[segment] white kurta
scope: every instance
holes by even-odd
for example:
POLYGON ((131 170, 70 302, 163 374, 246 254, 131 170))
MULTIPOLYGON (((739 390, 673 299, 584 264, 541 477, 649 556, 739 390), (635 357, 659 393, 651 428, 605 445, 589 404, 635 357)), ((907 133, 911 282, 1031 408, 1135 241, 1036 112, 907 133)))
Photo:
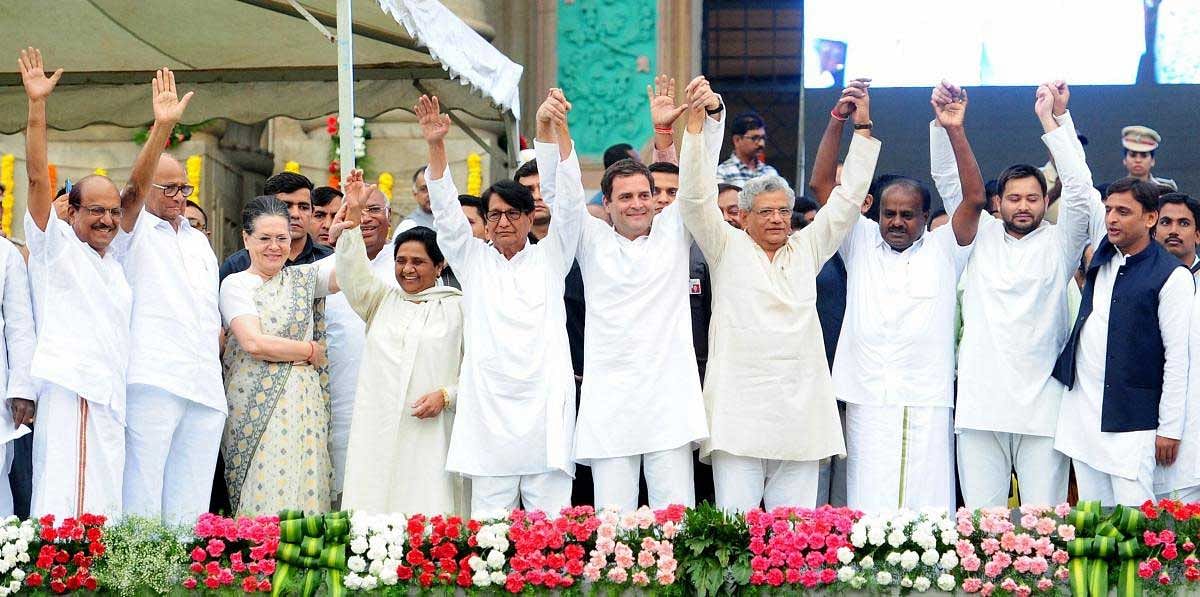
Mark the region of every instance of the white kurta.
POLYGON ((1128 258, 1118 251, 1109 262, 1098 268, 1094 285, 1093 310, 1081 329, 1076 359, 1076 378, 1074 387, 1064 393, 1057 425, 1055 448, 1070 457, 1106 474, 1133 480, 1150 481, 1139 477, 1142 455, 1149 449, 1152 454, 1155 435, 1179 439, 1184 425, 1188 372, 1188 342, 1194 283, 1189 271, 1181 266, 1172 274, 1159 292, 1159 330, 1148 330, 1147 333, 1161 333, 1165 351, 1162 397, 1159 406, 1159 425, 1157 429, 1127 432, 1101 432, 1101 417, 1107 354, 1110 309, 1113 289, 1119 270, 1128 258))
POLYGON ((26 213, 25 232, 30 251, 29 270, 38 341, 31 364, 31 375, 46 403, 40 404, 33 449, 34 481, 31 514, 79 515, 80 511, 120 515, 123 468, 126 375, 130 343, 129 332, 132 296, 121 267, 110 252, 102 256, 77 237, 72 227, 51 214, 44 231, 26 213))
MULTIPOLYGON (((335 495, 342 490, 351 422, 355 401, 355 391, 365 338, 366 328, 365 322, 352 308, 342 292, 325 297, 325 314, 331 419, 330 438, 330 455, 334 472, 333 487, 335 495)), ((369 263, 369 269, 376 278, 394 288, 399 288, 395 275, 392 246, 389 242, 369 263)))
POLYGON ((539 167, 543 180, 552 169, 558 169, 554 188, 542 182, 542 196, 551 209, 552 220, 548 234, 540 243, 527 245, 509 260, 492 246, 473 236, 447 168, 437 179, 426 173, 440 248, 462 285, 465 321, 464 356, 459 387, 459 400, 447 464, 449 470, 470 476, 534 475, 554 470, 574 474, 572 449, 575 418, 575 386, 566 331, 563 282, 572 264, 579 240, 584 198, 576 155, 559 162, 556 145, 537 143, 539 167))
MULTIPOLYGON (((36 343, 36 333, 29 288, 26 265, 18 249, 9 241, 0 239, 0 258, 3 262, 0 272, 0 287, 3 291, 0 313, 0 327, 3 331, 3 343, 0 347, 0 388, 4 388, 6 401, 0 407, 0 478, 8 474, 13 457, 13 446, 8 442, 31 432, 27 426, 14 427, 10 400, 17 398, 33 400, 37 397, 30 375, 30 366, 36 343)), ((9 483, 0 484, 0 516, 13 515, 13 499, 9 483)))
MULTIPOLYGON (((962 328, 958 359, 958 387, 955 418, 957 428, 1053 437, 1063 386, 1051 376, 1055 361, 1070 335, 1071 323, 1066 292, 1089 238, 1089 215, 1102 201, 1093 186, 1069 113, 1056 119, 1061 126, 1041 137, 1053 155, 1063 186, 1058 224, 1045 223, 1019 240, 1008 234, 1003 221, 985 212, 981 213, 973 254, 963 275, 962 328)), ((930 148, 933 177, 948 213, 952 216, 963 199, 954 154, 945 130, 930 123, 930 148)))
POLYGON ((408 295, 395 284, 386 284, 369 268, 360 230, 347 230, 338 241, 336 256, 338 277, 344 297, 367 322, 366 343, 358 376, 346 464, 346 472, 342 508, 370 512, 416 512, 466 515, 467 511, 462 478, 444 470, 453 421, 453 409, 446 408, 436 417, 421 420, 412 416, 412 407, 418 398, 444 387, 451 393, 458 381, 462 352, 462 329, 461 292, 445 287, 434 287, 417 295, 408 295))
POLYGON ((712 318, 704 393, 711 438, 702 444, 701 456, 706 459, 714 449, 740 456, 774 460, 809 461, 846 453, 838 413, 830 380, 816 308, 815 277, 854 224, 874 171, 881 142, 855 134, 846 159, 842 181, 812 224, 797 232, 770 258, 747 233, 726 224, 716 203, 717 187, 713 165, 706 159, 702 135, 684 135, 678 200, 686 223, 709 264, 713 290, 712 318))
POLYGON ((1155 471, 1154 488, 1156 494, 1167 496, 1172 493, 1189 489, 1200 485, 1200 292, 1193 297, 1190 325, 1189 342, 1189 362, 1187 395, 1185 409, 1185 418, 1180 445, 1175 463, 1167 467, 1158 466, 1155 471))

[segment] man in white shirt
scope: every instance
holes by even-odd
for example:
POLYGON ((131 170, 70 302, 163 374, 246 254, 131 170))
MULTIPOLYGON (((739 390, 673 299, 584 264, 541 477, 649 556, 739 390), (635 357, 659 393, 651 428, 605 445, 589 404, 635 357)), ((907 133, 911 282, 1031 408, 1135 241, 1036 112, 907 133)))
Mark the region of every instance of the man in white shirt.
POLYGON ((1128 176, 1109 185, 1105 202, 1107 235, 1100 242, 1089 265, 1080 309, 1072 333, 1056 364, 1054 376, 1069 388, 1062 398, 1054 447, 1073 459, 1080 500, 1099 500, 1105 507, 1117 504, 1136 506, 1154 498, 1154 467, 1174 464, 1184 426, 1188 370, 1188 337, 1195 281, 1186 267, 1153 239, 1151 231, 1158 220, 1157 185, 1128 176))
MULTIPOLYGON (((839 250, 847 269, 847 306, 833 367, 833 383, 839 399, 846 402, 847 500, 849 506, 866 511, 930 507, 953 509, 955 501, 953 466, 952 424, 955 317, 958 279, 966 265, 984 204, 984 185, 963 129, 967 101, 965 93, 946 104, 934 104, 937 120, 949 134, 961 174, 965 204, 958 209, 951 224, 925 233, 931 200, 928 190, 915 180, 899 176, 879 186, 879 223, 861 216, 839 250)), ((850 87, 846 94, 864 93, 860 87, 850 87)), ((850 170, 848 161, 842 177, 850 170)))
POLYGON ((1197 244, 1200 244, 1200 213, 1200 202, 1185 193, 1171 192, 1160 196, 1158 202, 1159 218, 1154 230, 1155 240, 1176 257, 1194 274, 1200 271, 1200 258, 1197 258, 1197 244))
POLYGON ((711 267, 713 302, 709 357, 703 391, 711 437, 701 445, 701 458, 712 461, 717 505, 728 511, 746 511, 764 505, 767 509, 787 505, 813 507, 816 503, 820 460, 845 452, 834 392, 825 359, 815 302, 817 273, 853 227, 873 173, 881 144, 871 137, 868 99, 865 91, 846 101, 855 103, 856 132, 847 157, 843 184, 834 189, 829 204, 808 227, 791 234, 790 219, 796 196, 780 176, 763 176, 748 181, 739 196, 743 230, 727 225, 717 202, 717 175, 706 149, 707 135, 700 135, 705 105, 689 97, 690 113, 681 156, 678 200, 684 221, 711 267))
POLYGON ((30 375, 30 363, 36 347, 36 333, 26 264, 17 246, 6 240, 0 240, 0 259, 4 260, 0 272, 0 328, 3 332, 0 341, 0 386, 5 393, 6 403, 0 410, 0 495, 0 516, 10 516, 14 514, 13 490, 7 481, 17 448, 12 440, 24 436, 30 431, 27 425, 34 422, 35 405, 33 399, 36 394, 30 375))
MULTIPOLYGON (((583 229, 577 252, 585 295, 587 331, 584 337, 584 367, 579 414, 575 432, 575 459, 591 468, 594 486, 594 504, 599 508, 614 506, 629 513, 638 507, 639 480, 644 469, 650 508, 661 509, 673 504, 695 505, 692 450, 708 433, 692 335, 689 300, 691 236, 685 228, 674 195, 656 194, 656 179, 647 167, 632 159, 623 159, 607 168, 601 180, 602 204, 613 226, 582 211, 583 229)), ((701 76, 689 84, 689 96, 711 108, 721 103, 701 76)), ((705 134, 718 149, 708 154, 715 169, 723 129, 721 119, 706 118, 705 134)), ((550 189, 556 187, 555 175, 542 176, 541 183, 550 189)))
MULTIPOLYGON (((29 187, 25 232, 30 248, 29 268, 38 338, 31 366, 31 376, 39 385, 37 398, 38 418, 34 433, 33 458, 34 480, 30 512, 33 517, 51 514, 59 518, 90 512, 114 516, 122 514, 122 477, 125 457, 124 416, 132 296, 119 263, 108 249, 119 228, 122 212, 120 193, 109 178, 93 174, 76 182, 68 198, 67 222, 56 217, 51 208, 54 190, 49 184, 46 136, 46 101, 62 73, 61 69, 47 78, 39 51, 31 48, 21 52, 20 71, 30 106, 26 138, 26 165, 29 187)), ((156 92, 161 92, 162 72, 156 80, 156 92)), ((164 136, 157 146, 166 145, 164 136)))
MULTIPOLYGON (((1053 362, 1066 341, 1070 325, 1066 290, 1089 238, 1089 219, 1101 206, 1068 110, 1069 88, 1060 81, 1038 87, 1034 110, 1044 130, 1042 139, 1050 151, 1062 184, 1058 225, 1042 221, 1047 208, 1045 180, 1036 166, 1022 164, 1009 167, 998 177, 999 217, 982 212, 972 257, 963 275, 962 334, 959 347, 956 416, 958 474, 967 508, 1006 506, 1013 472, 1018 476, 1022 504, 1056 504, 1066 501, 1070 461, 1054 448, 1054 434, 1063 387, 1052 375, 1053 362)), ((955 157, 947 132, 934 120, 930 126, 931 173, 948 213, 953 215, 963 199, 955 157)), ((934 90, 933 101, 948 103, 959 89, 945 83, 934 90)))
MULTIPOLYGON (((335 497, 341 494, 345 473, 346 459, 359 367, 365 339, 365 319, 351 308, 343 293, 339 292, 326 297, 325 304, 331 421, 329 440, 329 451, 334 473, 332 488, 335 497)), ((373 186, 362 210, 360 227, 370 264, 370 268, 375 277, 393 287, 399 287, 395 274, 395 263, 390 239, 388 235, 389 209, 388 201, 381 191, 373 186)), ((328 240, 330 246, 336 246, 340 228, 333 228, 328 240)), ((345 215, 341 209, 325 228, 329 228, 345 215)))
POLYGON ((171 524, 187 523, 208 509, 209 498, 200 489, 212 478, 227 411, 220 362, 221 321, 218 306, 218 263, 205 235, 191 226, 184 214, 187 199, 193 192, 182 164, 162 151, 166 138, 180 118, 189 99, 177 99, 172 72, 165 70, 154 97, 155 120, 145 149, 138 156, 129 185, 122 197, 122 226, 112 247, 133 293, 130 336, 131 343, 126 395, 126 439, 123 499, 126 514, 160 518, 171 524), (153 173, 148 182, 139 179, 143 171, 153 173))
POLYGON ((582 224, 584 196, 577 160, 565 122, 570 106, 560 90, 552 89, 537 113, 537 148, 543 195, 553 214, 548 235, 535 245, 528 242, 534 203, 530 193, 514 181, 501 180, 482 193, 490 244, 473 236, 447 168, 444 138, 449 129, 449 117, 439 113, 438 99, 423 96, 415 108, 430 150, 428 182, 439 245, 463 287, 465 320, 464 353, 456 417, 446 469, 472 478, 471 515, 479 520, 502 515, 519 506, 555 515, 569 504, 574 467, 572 448, 575 419, 574 382, 565 324, 564 280, 574 258, 582 224))

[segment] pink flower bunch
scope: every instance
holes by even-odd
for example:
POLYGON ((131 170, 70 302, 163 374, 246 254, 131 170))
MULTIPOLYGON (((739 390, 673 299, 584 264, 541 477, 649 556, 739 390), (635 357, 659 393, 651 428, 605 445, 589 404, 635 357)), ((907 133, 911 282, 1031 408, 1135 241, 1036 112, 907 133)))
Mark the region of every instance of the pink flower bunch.
POLYGON ((1187 504, 1174 500, 1163 499, 1158 502, 1147 501, 1140 509, 1147 517, 1149 528, 1142 533, 1140 540, 1147 554, 1138 564, 1137 575, 1146 582, 1167 585, 1181 577, 1190 585, 1200 580, 1200 556, 1197 552, 1195 537, 1200 528, 1200 504, 1187 504))
POLYGON ((822 506, 816 509, 781 507, 768 512, 753 509, 745 515, 750 537, 749 549, 752 555, 750 584, 780 586, 784 584, 799 585, 809 588, 830 584, 837 580, 838 550, 844 547, 853 551, 853 546, 847 538, 855 522, 863 515, 853 509, 822 506))
POLYGON ((540 511, 530 512, 515 509, 510 516, 509 538, 516 552, 508 559, 509 570, 504 586, 510 593, 519 593, 529 586, 550 589, 565 589, 573 586, 584 573, 585 547, 601 524, 593 509, 587 505, 563 509, 559 517, 552 519, 540 511))
POLYGON ((672 505, 665 509, 653 511, 644 506, 634 512, 622 514, 612 509, 603 510, 597 517, 600 523, 596 530, 596 541, 583 570, 582 577, 591 583, 601 582, 638 587, 674 585, 678 566, 673 543, 687 509, 680 505, 672 505))
POLYGON ((249 593, 271 591, 271 577, 276 567, 275 554, 280 540, 279 519, 275 516, 231 518, 205 513, 200 516, 193 530, 195 538, 190 554, 189 574, 182 583, 184 588, 213 590, 223 587, 234 587, 249 593))
POLYGON ((1063 583, 1070 577, 1066 565, 1070 557, 1064 548, 1066 542, 1075 538, 1075 528, 1063 521, 1070 511, 1069 505, 1061 504, 1055 507, 1023 506, 1015 524, 1008 509, 1003 507, 985 508, 974 511, 962 508, 955 515, 957 529, 962 538, 954 545, 963 571, 962 590, 967 593, 978 593, 986 597, 996 590, 1022 597, 1054 591, 1057 584, 1063 583))

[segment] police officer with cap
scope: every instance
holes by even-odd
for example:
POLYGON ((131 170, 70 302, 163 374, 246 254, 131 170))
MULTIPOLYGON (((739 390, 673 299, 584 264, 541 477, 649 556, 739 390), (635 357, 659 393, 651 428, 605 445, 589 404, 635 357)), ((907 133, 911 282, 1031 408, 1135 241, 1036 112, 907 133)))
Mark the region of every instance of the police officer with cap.
POLYGON ((1151 170, 1155 164, 1155 152, 1161 141, 1160 135, 1153 129, 1139 125, 1135 125, 1122 128, 1122 142, 1125 152, 1123 164, 1129 176, 1149 181, 1158 185, 1166 187, 1174 191, 1178 190, 1177 184, 1174 180, 1156 177, 1151 174, 1151 170))

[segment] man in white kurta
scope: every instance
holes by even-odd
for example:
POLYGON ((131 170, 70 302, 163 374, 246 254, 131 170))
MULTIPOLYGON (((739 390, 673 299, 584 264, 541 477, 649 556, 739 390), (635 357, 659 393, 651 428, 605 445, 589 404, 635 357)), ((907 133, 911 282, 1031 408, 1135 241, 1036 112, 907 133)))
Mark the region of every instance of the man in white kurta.
MULTIPOLYGON (((847 269, 847 307, 833 367, 833 382, 838 398, 846 402, 847 506, 867 511, 927 507, 953 509, 955 503, 952 436, 954 337, 958 279, 967 263, 979 212, 984 204, 983 183, 967 146, 961 158, 971 162, 974 220, 968 220, 965 205, 951 224, 925 233, 929 207, 929 192, 914 180, 901 178, 883 185, 878 197, 880 223, 860 216, 839 250, 847 269)), ((954 124, 956 137, 965 145, 962 123, 966 99, 936 109, 940 120, 945 113, 954 124)))
MULTIPOLYGON (((325 298, 325 320, 328 348, 329 385, 331 420, 329 449, 333 470, 332 489, 335 497, 341 493, 345 476, 347 452, 362 354, 365 341, 366 325, 362 318, 352 309, 343 293, 339 292, 325 298)), ((391 287, 397 287, 392 246, 387 230, 389 213, 386 197, 376 189, 367 200, 368 213, 363 214, 364 225, 368 229, 362 231, 361 236, 370 235, 371 242, 366 244, 370 270, 375 277, 391 287)), ((329 241, 336 244, 335 236, 329 241)))
MULTIPOLYGON (((0 238, 0 258, 3 262, 0 272, 0 287, 3 293, 0 303, 0 328, 3 332, 0 349, 0 388, 4 388, 6 400, 0 409, 0 480, 6 480, 14 458, 13 440, 29 433, 30 429, 24 424, 32 420, 32 411, 22 411, 22 406, 31 407, 36 394, 30 375, 30 364, 36 345, 36 334, 26 265, 20 252, 13 243, 0 238), (14 420, 17 413, 22 420, 14 420)), ((3 481, 0 485, 0 516, 11 516, 14 512, 13 496, 9 483, 3 481)))
MULTIPOLYGON (((815 307, 815 277, 855 222, 874 171, 880 145, 865 128, 855 135, 846 158, 842 181, 812 224, 793 234, 770 257, 754 236, 726 224, 717 203, 717 179, 702 136, 688 131, 683 140, 678 198, 684 221, 711 267, 713 302, 709 357, 703 391, 711 435, 701 446, 701 457, 713 463, 717 506, 730 511, 744 511, 764 505, 767 509, 785 505, 815 507, 820 459, 846 453, 815 307)), ((739 199, 744 211, 755 209, 754 197, 739 199)), ((787 205, 794 205, 794 196, 782 180, 775 177, 790 198, 787 205)))
MULTIPOLYGON (((427 179, 438 236, 438 244, 462 285, 465 346, 456 415, 446 468, 472 479, 471 516, 482 519, 504 514, 516 507, 556 514, 569 504, 574 465, 572 452, 575 411, 575 387, 567 336, 563 298, 565 277, 571 267, 579 241, 584 199, 577 158, 572 147, 563 147, 567 157, 560 155, 560 147, 540 134, 535 142, 543 197, 551 209, 552 222, 547 236, 535 245, 524 242, 510 259, 486 242, 475 237, 458 201, 458 192, 444 163, 444 144, 428 136, 431 156, 440 151, 442 167, 428 169, 427 179), (546 183, 553 176, 555 186, 546 183)), ((501 219, 528 220, 533 205, 529 196, 529 211, 510 219, 507 211, 488 214, 490 233, 501 219)), ((569 144, 571 138, 559 136, 560 143, 569 144)))
MULTIPOLYGON (((653 218, 650 230, 620 230, 585 213, 577 257, 584 283, 587 332, 584 337, 584 371, 575 440, 575 461, 591 467, 597 508, 615 506, 626 512, 637 509, 640 473, 644 468, 650 508, 661 509, 672 504, 695 505, 692 450, 708 434, 692 336, 690 304, 690 254, 692 239, 683 224, 678 203, 672 203, 655 216, 650 171, 630 160, 621 178, 637 180, 646 196, 630 198, 634 210, 653 218)), ((704 132, 708 142, 709 158, 715 168, 723 132, 723 121, 707 117, 704 132)), ((604 197, 605 209, 616 209, 615 197, 604 197)), ((554 174, 541 180, 549 187, 555 187, 554 174)), ((611 217, 618 228, 623 228, 621 213, 611 217)), ((613 181, 614 165, 605 176, 613 181)))
MULTIPOLYGON (((1089 219, 1094 210, 1103 208, 1084 159, 1069 112, 1052 113, 1053 94, 1047 87, 1038 108, 1045 133, 1041 138, 1051 152, 1063 186, 1057 225, 1041 220, 1045 207, 1044 185, 1038 185, 1035 166, 1013 167, 1000 176, 1002 181, 1018 182, 1001 189, 1001 219, 983 211, 972 257, 963 275, 962 318, 963 324, 958 359, 958 391, 955 415, 959 478, 966 506, 972 508, 1007 505, 1013 470, 1018 475, 1021 503, 1039 505, 1066 502, 1069 460, 1054 449, 1054 434, 1063 386, 1050 374, 1071 329, 1066 292, 1088 239, 1089 219), (1027 214, 1028 224, 1014 225, 1013 220, 1028 192, 1039 192, 1043 212, 1027 214)), ((933 121, 930 126, 930 152, 933 178, 948 213, 952 215, 963 199, 954 153, 945 130, 933 121)))

